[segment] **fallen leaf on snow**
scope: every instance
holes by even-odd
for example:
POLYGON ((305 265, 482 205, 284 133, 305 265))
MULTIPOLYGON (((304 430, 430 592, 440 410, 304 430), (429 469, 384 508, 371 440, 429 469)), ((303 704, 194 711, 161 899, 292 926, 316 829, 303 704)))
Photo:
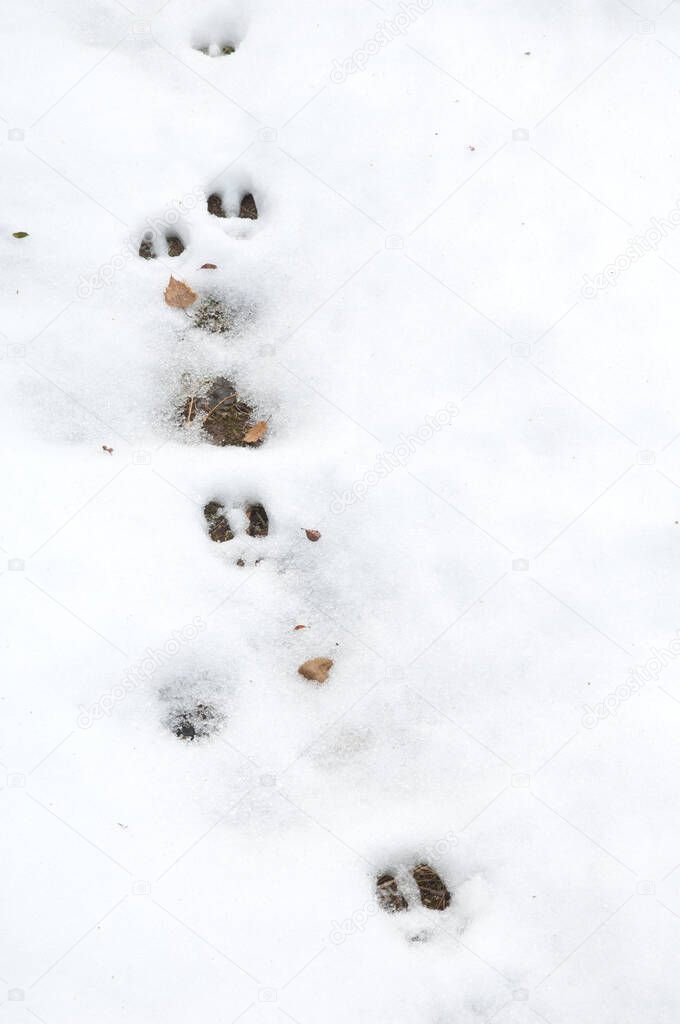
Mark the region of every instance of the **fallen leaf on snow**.
POLYGON ((268 426, 266 421, 258 421, 246 432, 243 438, 243 442, 247 444, 254 444, 262 440, 267 431, 268 426))
POLYGON ((301 630, 306 628, 307 627, 303 624, 299 624, 294 626, 294 630, 296 631, 301 630))
POLYGON ((313 529, 305 529, 306 536, 310 541, 314 542, 318 541, 321 537, 321 533, 317 530, 313 529))
POLYGON ((319 683, 323 683, 327 681, 330 670, 334 663, 332 659, 321 657, 313 658, 303 663, 298 669, 298 673, 308 680, 319 683))
POLYGON ((12 236, 15 238, 20 239, 24 239, 22 238, 28 237, 28 232, 22 231, 17 231, 19 232, 14 232, 12 236))
POLYGON ((202 265, 200 269, 217 269, 217 265, 213 263, 206 263, 202 265))
POLYGON ((168 284, 164 293, 165 301, 169 306, 177 308, 185 309, 194 303, 198 297, 197 293, 192 290, 189 286, 171 276, 168 284))
POLYGON ((113 454, 113 448, 105 445, 102 445, 102 449, 107 453, 109 454, 113 454))

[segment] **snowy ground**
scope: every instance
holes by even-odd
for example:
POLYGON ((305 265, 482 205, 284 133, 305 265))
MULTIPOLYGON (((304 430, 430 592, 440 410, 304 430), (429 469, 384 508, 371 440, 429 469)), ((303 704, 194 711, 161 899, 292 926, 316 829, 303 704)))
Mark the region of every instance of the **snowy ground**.
POLYGON ((680 927, 680 604, 680 349, 677 312, 680 289, 680 3, 666 0, 300 0, 286 5, 269 0, 27 0, 6 7, 0 52, 2 555, 2 905, 0 1024, 148 1024, 292 1022, 299 1024, 677 1024, 680 927), (212 447, 173 423, 188 376, 224 373, 239 382, 270 430, 258 449, 212 447), (454 892, 450 909, 386 914, 375 905, 375 875, 425 858, 454 892), (200 292, 216 287, 252 313, 230 336, 207 335, 162 300, 170 272, 200 292), (168 708, 183 700, 210 701, 223 717, 211 739, 183 742, 167 727, 168 708), (149 224, 172 226, 187 246, 182 256, 145 261, 136 252, 149 224), (217 187, 229 198, 253 192, 260 219, 214 218, 204 198, 217 187), (202 507, 214 498, 229 507, 238 536, 221 546, 208 539, 202 507), (270 536, 248 538, 242 508, 255 500, 268 508, 270 536), (296 667, 316 655, 335 660, 327 685, 305 683, 296 667), (212 58, 199 48, 230 43, 237 52, 212 58))

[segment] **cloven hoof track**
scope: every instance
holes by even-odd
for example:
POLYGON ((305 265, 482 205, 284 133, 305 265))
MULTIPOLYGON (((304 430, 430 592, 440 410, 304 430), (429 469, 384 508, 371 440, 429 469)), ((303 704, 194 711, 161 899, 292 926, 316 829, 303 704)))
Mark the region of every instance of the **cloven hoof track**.
MULTIPOLYGON (((139 256, 144 259, 157 259, 157 254, 154 242, 154 236, 152 232, 146 232, 142 238, 139 249, 139 256)), ((165 236, 165 242, 167 249, 167 255, 170 257, 176 257, 182 254, 185 250, 185 246, 182 239, 179 235, 170 233, 165 236)))
MULTIPOLYGON (((212 500, 205 505, 203 511, 210 538, 218 544, 235 538, 223 506, 218 500, 212 500)), ((254 503, 246 506, 245 511, 248 522, 246 533, 252 537, 267 537, 269 530, 269 522, 267 513, 263 505, 259 503, 254 503)))
MULTIPOLYGON (((246 193, 241 197, 238 217, 242 219, 258 219, 258 209, 254 198, 251 193, 246 193)), ((224 210, 222 194, 214 192, 207 198, 207 204, 208 212, 216 217, 225 218, 229 215, 224 210)))
POLYGON ((207 56, 216 57, 233 54, 237 47, 229 41, 224 43, 212 43, 194 47, 199 52, 207 56))
POLYGON ((245 446, 244 437, 249 428, 253 425, 253 410, 246 402, 239 400, 235 386, 227 378, 218 377, 198 388, 196 393, 188 397, 182 406, 182 421, 186 426, 199 417, 202 431, 206 433, 213 444, 221 446, 233 445, 238 446, 245 446))
MULTIPOLYGON (((442 911, 449 907, 451 900, 451 894, 443 880, 433 868, 425 863, 420 863, 410 870, 417 887, 420 901, 423 907, 433 910, 442 911)), ((387 872, 380 875, 377 880, 377 897, 380 907, 388 913, 392 913, 406 910, 409 906, 408 901, 399 887, 398 881, 394 874, 387 872)))
POLYGON ((214 706, 208 703, 197 703, 193 706, 177 708, 170 715, 167 720, 167 724, 170 729, 179 739, 191 741, 207 737, 215 733, 220 725, 221 718, 214 706))

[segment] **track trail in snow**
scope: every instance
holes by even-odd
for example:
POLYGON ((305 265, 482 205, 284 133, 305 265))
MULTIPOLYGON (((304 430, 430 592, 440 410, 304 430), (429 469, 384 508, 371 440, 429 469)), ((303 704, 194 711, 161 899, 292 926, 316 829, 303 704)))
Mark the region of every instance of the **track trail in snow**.
MULTIPOLYGON (((178 419, 185 430, 198 426, 201 441, 224 447, 260 447, 268 428, 268 421, 254 422, 252 408, 242 399, 238 383, 221 376, 197 381, 178 412, 178 419)), ((203 515, 208 535, 213 542, 220 544, 233 540, 236 536, 261 539, 269 535, 269 516, 262 502, 254 498, 240 507, 226 508, 222 498, 210 495, 203 502, 203 515)), ((225 725, 225 716, 207 697, 198 699, 180 688, 167 695, 173 707, 164 721, 180 740, 193 741, 209 736, 225 725)), ((215 296, 214 289, 209 286, 188 315, 195 326, 210 334, 229 337, 239 330, 239 311, 215 296)), ((234 192, 230 198, 222 190, 210 192, 206 200, 207 215, 222 219, 257 220, 259 215, 255 198, 251 192, 234 192)), ((164 254, 171 258, 181 256, 187 248, 188 230, 182 226, 174 229, 146 231, 141 238, 138 253, 142 259, 153 260, 164 254)), ((201 262, 198 269, 208 272, 209 277, 219 276, 220 267, 210 262, 201 262)), ((255 553, 254 566, 263 559, 259 551, 255 553)), ((235 561, 240 568, 246 565, 242 556, 235 561)))
MULTIPOLYGON (((197 380, 178 411, 178 418, 184 429, 197 430, 200 442, 225 447, 259 448, 267 439, 270 420, 255 422, 253 409, 243 397, 238 380, 216 375, 210 379, 197 380)), ((389 915, 411 910, 414 919, 423 917, 422 910, 444 912, 451 906, 452 893, 434 867, 414 852, 374 872, 376 906, 389 915)), ((162 696, 171 706, 163 722, 182 742, 203 741, 228 726, 228 716, 208 694, 197 697, 195 687, 190 680, 189 685, 166 688, 162 696)), ((202 510, 206 531, 212 542, 222 545, 238 537, 259 540, 269 535, 269 513, 256 497, 239 507, 216 495, 206 495, 202 510)), ((243 321, 237 306, 232 307, 209 285, 184 312, 196 327, 207 333, 234 340, 243 321)), ((228 223, 235 220, 254 221, 259 219, 258 204, 252 192, 225 185, 202 197, 207 216, 228 223)), ((180 219, 175 226, 145 231, 140 240, 138 254, 144 260, 171 260, 184 255, 190 245, 190 230, 180 219)), ((308 685, 317 686, 327 683, 334 661, 321 655, 304 662, 297 671, 308 685)), ((429 919, 425 916, 425 930, 419 920, 404 932, 410 941, 422 941, 429 936, 429 919)), ((194 259, 199 269, 205 271, 210 282, 224 277, 218 265, 205 261, 200 254, 194 259)), ((233 49, 211 45, 198 48, 208 56, 228 55, 233 49)), ((308 540, 314 543, 321 538, 321 532, 302 528, 308 540)), ((257 566, 264 556, 252 546, 253 566, 257 566)), ((222 279, 220 295, 228 294, 228 283, 222 279)), ((242 556, 236 559, 236 565, 243 568, 246 564, 242 556)), ((438 858, 435 852, 430 858, 435 864, 438 858)), ((255 314, 246 311, 245 319, 255 314)))

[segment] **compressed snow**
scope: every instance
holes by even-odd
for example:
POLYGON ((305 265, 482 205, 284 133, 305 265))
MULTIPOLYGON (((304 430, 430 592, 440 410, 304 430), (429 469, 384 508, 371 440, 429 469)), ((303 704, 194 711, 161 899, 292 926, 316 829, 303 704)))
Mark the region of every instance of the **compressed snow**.
POLYGON ((50 1024, 184 1024, 185 1020, 346 1024, 623 1024, 675 1024, 680 1008, 675 965, 680 928, 679 758, 680 348, 677 343, 680 5, 666 0, 301 0, 289 5, 266 0, 36 0, 7 9, 0 57, 2 468, 3 674, 0 750, 3 906, 0 1006, 6 1020, 50 1024), (261 447, 219 447, 180 425, 182 406, 197 384, 217 376, 230 379, 269 431, 261 447), (386 914, 375 901, 376 876, 427 861, 454 893, 450 908, 386 914), (234 330, 209 334, 162 300, 170 274, 235 311, 234 330), (204 704, 213 735, 182 741, 172 723, 204 704), (223 504, 235 539, 211 543, 203 510, 209 500, 223 504), (334 660, 327 684, 305 682, 297 666, 316 656, 334 660), (249 537, 247 506, 267 508, 269 536, 249 537), (233 217, 245 193, 256 197, 258 220, 233 217), (211 216, 205 198, 216 191, 230 217, 211 216), (169 256, 166 235, 180 237, 185 251, 169 256), (139 258, 147 234, 158 258, 139 258))

